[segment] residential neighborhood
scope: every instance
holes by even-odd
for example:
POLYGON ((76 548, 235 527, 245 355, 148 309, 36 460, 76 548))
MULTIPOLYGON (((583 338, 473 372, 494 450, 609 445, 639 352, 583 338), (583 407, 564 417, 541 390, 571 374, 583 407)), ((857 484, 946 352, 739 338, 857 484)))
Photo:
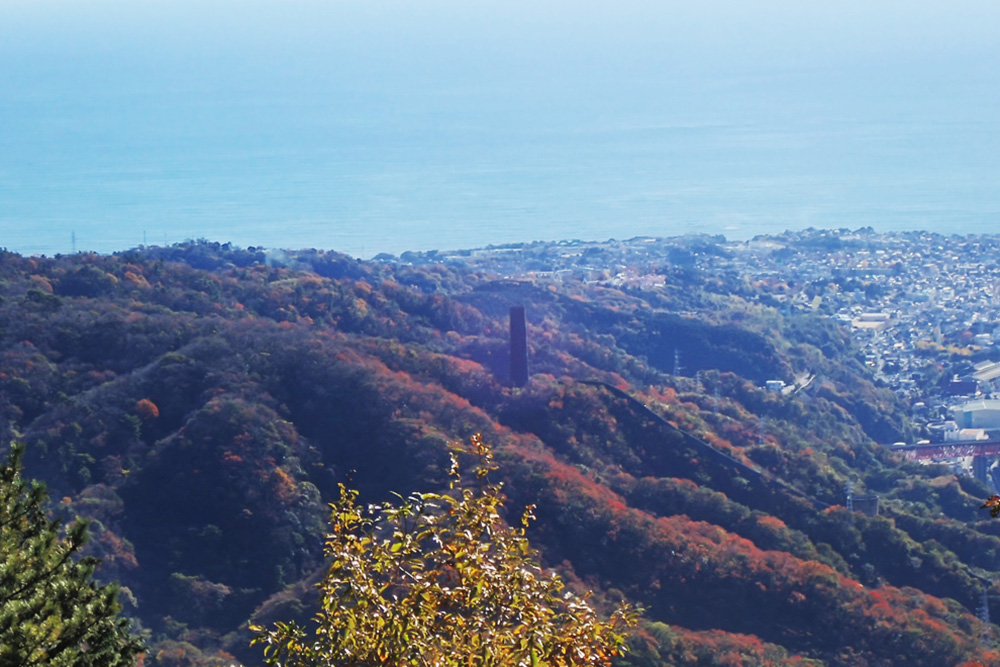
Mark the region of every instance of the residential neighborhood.
MULTIPOLYGON (((970 442, 1000 439, 1000 325, 1000 236, 951 236, 919 231, 881 233, 866 228, 855 230, 803 230, 739 241, 705 235, 592 242, 575 241, 523 243, 459 252, 404 253, 402 261, 460 263, 521 280, 581 281, 636 289, 671 290, 687 279, 718 282, 719 294, 741 293, 751 300, 782 313, 809 312, 831 319, 850 332, 875 380, 889 387, 908 403, 920 432, 919 442, 970 442)), ((789 394, 796 386, 775 381, 767 388, 789 394)), ((957 467, 968 473, 970 462, 956 462, 957 467)))

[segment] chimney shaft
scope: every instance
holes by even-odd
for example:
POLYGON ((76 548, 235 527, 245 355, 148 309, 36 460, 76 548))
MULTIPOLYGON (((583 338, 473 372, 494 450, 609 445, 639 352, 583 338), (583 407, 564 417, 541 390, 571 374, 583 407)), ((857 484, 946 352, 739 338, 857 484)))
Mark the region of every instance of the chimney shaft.
POLYGON ((524 306, 512 306, 510 310, 510 378, 513 386, 522 387, 528 383, 528 374, 525 311, 524 306))

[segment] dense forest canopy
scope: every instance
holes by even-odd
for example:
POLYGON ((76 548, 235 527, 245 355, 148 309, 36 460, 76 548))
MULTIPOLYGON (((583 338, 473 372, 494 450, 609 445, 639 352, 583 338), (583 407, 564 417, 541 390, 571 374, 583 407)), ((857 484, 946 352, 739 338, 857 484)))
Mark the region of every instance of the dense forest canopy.
MULTIPOLYGON (((594 604, 606 611, 621 597, 645 608, 644 621, 621 665, 644 667, 692 662, 724 665, 956 665, 967 660, 996 661, 977 614, 985 588, 991 617, 999 618, 1000 526, 977 510, 988 488, 947 468, 902 461, 882 445, 915 436, 903 401, 872 374, 850 333, 820 308, 790 309, 775 282, 704 269, 698 259, 732 252, 714 238, 696 237, 652 244, 534 244, 449 254, 412 254, 366 261, 314 250, 281 253, 202 242, 104 255, 81 254, 51 258, 0 254, 0 440, 24 442, 26 474, 45 481, 63 514, 91 519, 90 554, 104 560, 98 576, 121 583, 126 610, 150 635, 145 665, 207 667, 225 661, 261 664, 247 625, 309 615, 320 576, 327 506, 347 479, 365 503, 447 486, 449 445, 479 433, 493 444, 514 523, 526 504, 539 507, 528 537, 571 587, 595 589, 594 604), (521 390, 509 387, 508 312, 516 304, 526 307, 531 380, 521 390), (879 494, 878 515, 845 509, 846 483, 858 494, 879 494), (782 380, 795 392, 767 391, 768 380, 782 380)), ((787 243, 774 261, 798 251, 787 243)))

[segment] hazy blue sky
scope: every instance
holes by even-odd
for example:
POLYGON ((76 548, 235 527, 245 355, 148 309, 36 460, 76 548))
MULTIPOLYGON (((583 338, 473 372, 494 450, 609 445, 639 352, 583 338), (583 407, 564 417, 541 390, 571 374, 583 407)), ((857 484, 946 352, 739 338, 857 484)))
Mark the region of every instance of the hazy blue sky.
MULTIPOLYGON (((508 58, 511 65, 524 65, 526 59, 543 54, 560 62, 652 60, 660 64, 687 62, 689 56, 700 56, 701 62, 724 63, 740 68, 789 64, 792 59, 819 65, 841 64, 875 56, 900 61, 996 54, 1000 5, 990 0, 843 1, 832 3, 718 0, 695 2, 619 0, 615 2, 556 2, 424 0, 307 1, 219 0, 122 1, 80 0, 5 0, 0 6, 4 52, 112 54, 120 45, 142 46, 150 52, 187 52, 200 55, 254 52, 255 56, 300 57, 318 53, 354 54, 366 61, 411 66, 408 57, 426 50, 483 56, 493 65, 508 58)), ((457 69, 485 64, 474 61, 454 64, 457 69)))

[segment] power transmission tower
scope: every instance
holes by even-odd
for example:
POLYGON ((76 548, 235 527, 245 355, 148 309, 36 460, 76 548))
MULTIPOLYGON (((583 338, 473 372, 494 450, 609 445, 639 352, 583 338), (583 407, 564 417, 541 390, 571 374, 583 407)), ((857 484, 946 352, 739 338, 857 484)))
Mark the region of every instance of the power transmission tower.
POLYGON ((853 523, 854 519, 854 506, 853 485, 852 481, 848 480, 845 487, 846 495, 846 506, 850 522, 853 523))
POLYGON ((992 644, 992 634, 988 602, 988 585, 985 581, 981 593, 981 600, 977 615, 983 624, 981 638, 981 643, 984 648, 989 648, 992 644))

